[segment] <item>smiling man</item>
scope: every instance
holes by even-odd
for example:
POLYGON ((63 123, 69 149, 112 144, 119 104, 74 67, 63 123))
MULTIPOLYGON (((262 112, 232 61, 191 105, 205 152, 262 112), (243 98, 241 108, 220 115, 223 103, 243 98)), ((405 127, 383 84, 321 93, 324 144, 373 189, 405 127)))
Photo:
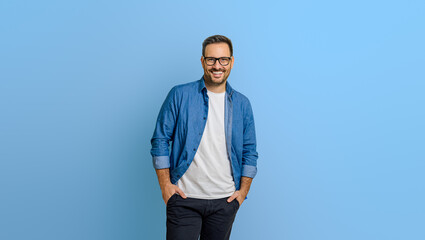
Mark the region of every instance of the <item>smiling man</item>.
POLYGON ((257 158, 255 129, 252 108, 247 97, 233 89, 227 81, 234 63, 232 42, 226 37, 219 34, 206 38, 203 44, 201 61, 204 72, 204 76, 199 80, 173 87, 167 96, 160 110, 151 142, 152 146, 151 153, 167 211, 167 239, 178 240, 207 240, 220 240, 229 239, 232 227, 237 211, 246 198, 257 171, 257 158), (169 152, 169 144, 172 140, 171 152, 169 152))

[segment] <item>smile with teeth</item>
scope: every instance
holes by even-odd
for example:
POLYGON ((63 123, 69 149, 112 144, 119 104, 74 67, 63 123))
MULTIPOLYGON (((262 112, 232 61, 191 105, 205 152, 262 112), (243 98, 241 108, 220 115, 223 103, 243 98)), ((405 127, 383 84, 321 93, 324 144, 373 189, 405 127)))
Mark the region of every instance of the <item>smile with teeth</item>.
POLYGON ((224 73, 221 71, 214 71, 212 72, 215 77, 218 77, 222 75, 224 73))

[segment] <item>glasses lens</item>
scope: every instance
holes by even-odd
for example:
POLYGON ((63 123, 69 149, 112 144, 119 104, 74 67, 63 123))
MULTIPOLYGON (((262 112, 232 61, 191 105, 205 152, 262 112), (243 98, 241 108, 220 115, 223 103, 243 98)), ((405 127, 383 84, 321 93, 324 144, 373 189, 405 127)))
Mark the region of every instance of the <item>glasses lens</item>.
POLYGON ((207 57, 206 59, 205 57, 206 64, 210 66, 215 64, 215 58, 207 57))
POLYGON ((229 64, 230 60, 230 58, 226 57, 221 58, 219 60, 220 64, 224 66, 229 64))

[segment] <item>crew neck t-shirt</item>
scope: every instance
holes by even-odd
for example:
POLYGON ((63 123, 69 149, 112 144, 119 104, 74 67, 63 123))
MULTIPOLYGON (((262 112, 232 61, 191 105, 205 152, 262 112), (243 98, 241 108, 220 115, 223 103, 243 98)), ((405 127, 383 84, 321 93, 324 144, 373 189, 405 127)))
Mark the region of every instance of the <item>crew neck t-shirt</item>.
POLYGON ((227 197, 233 194, 235 190, 235 185, 232 176, 230 162, 227 155, 224 122, 225 98, 225 92, 221 93, 216 93, 206 90, 209 98, 208 105, 208 116, 205 128, 201 140, 200 144, 192 162, 188 169, 178 181, 177 185, 185 194, 188 197, 203 199, 215 199, 227 197))

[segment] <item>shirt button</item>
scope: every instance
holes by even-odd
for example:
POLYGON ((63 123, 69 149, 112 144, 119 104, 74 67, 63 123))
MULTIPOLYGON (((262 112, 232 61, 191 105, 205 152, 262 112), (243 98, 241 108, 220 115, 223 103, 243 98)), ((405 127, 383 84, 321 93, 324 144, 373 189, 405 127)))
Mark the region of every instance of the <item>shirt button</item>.
POLYGON ((177 177, 180 177, 180 175, 177 175, 177 177))
POLYGON ((196 151, 195 147, 193 150, 194 151, 196 151))
POLYGON ((191 165, 189 164, 188 162, 187 166, 191 165))
POLYGON ((204 121, 206 118, 207 117, 203 117, 204 121))

